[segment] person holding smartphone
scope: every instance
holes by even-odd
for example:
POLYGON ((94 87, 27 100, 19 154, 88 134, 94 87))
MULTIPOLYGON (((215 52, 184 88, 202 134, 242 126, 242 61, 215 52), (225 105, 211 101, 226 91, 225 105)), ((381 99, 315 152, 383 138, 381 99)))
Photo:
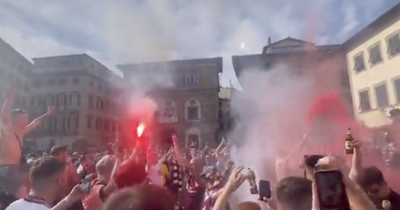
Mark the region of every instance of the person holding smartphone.
MULTIPOLYGON (((346 174, 344 163, 338 157, 334 156, 326 156, 328 157, 321 158, 316 165, 317 167, 322 168, 326 173, 330 172, 340 174, 342 183, 344 187, 344 191, 352 210, 376 210, 376 208, 367 195, 357 183, 349 178, 346 174)), ((312 210, 322 210, 326 209, 321 205, 323 201, 321 196, 324 190, 329 190, 321 187, 321 185, 326 185, 330 183, 321 183, 319 179, 317 178, 313 180, 312 189, 312 210)), ((317 170, 316 174, 319 172, 317 170)), ((330 181, 335 181, 334 179, 330 181)), ((340 209, 345 209, 344 207, 340 209)))

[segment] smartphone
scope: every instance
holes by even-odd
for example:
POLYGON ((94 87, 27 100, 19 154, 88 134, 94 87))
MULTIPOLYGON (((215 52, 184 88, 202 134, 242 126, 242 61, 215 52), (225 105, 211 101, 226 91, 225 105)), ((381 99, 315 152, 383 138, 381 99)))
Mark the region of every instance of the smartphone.
POLYGON ((343 182, 343 177, 341 171, 336 170, 326 171, 322 170, 320 171, 316 171, 314 174, 320 206, 320 210, 350 210, 350 207, 344 183, 343 182))
POLYGON ((271 198, 272 195, 271 190, 270 182, 266 180, 260 180, 259 183, 259 191, 260 199, 265 198, 263 197, 270 198, 271 198))

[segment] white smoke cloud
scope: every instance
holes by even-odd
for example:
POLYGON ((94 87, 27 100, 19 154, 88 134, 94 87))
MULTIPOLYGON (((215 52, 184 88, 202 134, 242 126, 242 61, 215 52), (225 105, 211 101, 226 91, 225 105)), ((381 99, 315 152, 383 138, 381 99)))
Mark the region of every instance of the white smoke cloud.
MULTIPOLYGON (((306 116, 311 102, 316 93, 322 89, 316 87, 317 83, 313 74, 297 74, 289 67, 283 64, 281 64, 268 71, 257 69, 249 70, 245 71, 240 80, 244 90, 233 96, 232 103, 233 110, 238 116, 238 124, 236 129, 231 133, 230 140, 241 143, 242 148, 233 154, 235 162, 240 165, 252 168, 256 173, 258 179, 272 180, 275 173, 275 157, 285 154, 297 144, 307 130, 306 116)), ((251 199, 255 199, 249 193, 248 185, 244 184, 238 191, 236 197, 239 202, 251 199)))
POLYGON ((141 121, 145 122, 147 124, 152 122, 154 112, 157 108, 157 105, 153 99, 146 97, 146 96, 139 93, 137 93, 129 96, 128 105, 128 111, 125 113, 130 116, 135 116, 140 117, 141 121))

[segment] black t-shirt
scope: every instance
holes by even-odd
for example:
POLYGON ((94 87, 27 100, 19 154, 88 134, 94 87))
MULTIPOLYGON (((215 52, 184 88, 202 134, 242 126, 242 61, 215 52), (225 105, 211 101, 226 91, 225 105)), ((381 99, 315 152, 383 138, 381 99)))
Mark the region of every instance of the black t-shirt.
POLYGON ((391 209, 394 210, 400 210, 400 194, 397 193, 392 190, 391 191, 389 195, 389 200, 391 203, 391 209))
MULTIPOLYGON (((392 190, 391 189, 389 196, 387 200, 389 200, 391 204, 391 210, 400 210, 400 194, 397 193, 392 190)), ((377 208, 379 209, 383 209, 382 204, 382 199, 380 202, 376 201, 374 202, 377 208)))

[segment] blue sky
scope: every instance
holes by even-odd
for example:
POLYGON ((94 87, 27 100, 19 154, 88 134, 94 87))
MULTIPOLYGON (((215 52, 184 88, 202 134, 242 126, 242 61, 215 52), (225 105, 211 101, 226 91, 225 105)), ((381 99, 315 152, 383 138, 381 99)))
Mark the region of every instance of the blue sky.
POLYGON ((400 0, 189 0, 103 0, 99 1, 87 0, 1 0, 0 5, 0 36, 27 58, 78 53, 88 53, 112 69, 118 64, 124 63, 221 56, 224 58, 224 71, 221 81, 222 85, 228 85, 230 80, 237 85, 237 80, 231 64, 231 56, 235 55, 260 53, 269 36, 274 41, 290 36, 322 44, 339 44, 399 1, 400 0))

